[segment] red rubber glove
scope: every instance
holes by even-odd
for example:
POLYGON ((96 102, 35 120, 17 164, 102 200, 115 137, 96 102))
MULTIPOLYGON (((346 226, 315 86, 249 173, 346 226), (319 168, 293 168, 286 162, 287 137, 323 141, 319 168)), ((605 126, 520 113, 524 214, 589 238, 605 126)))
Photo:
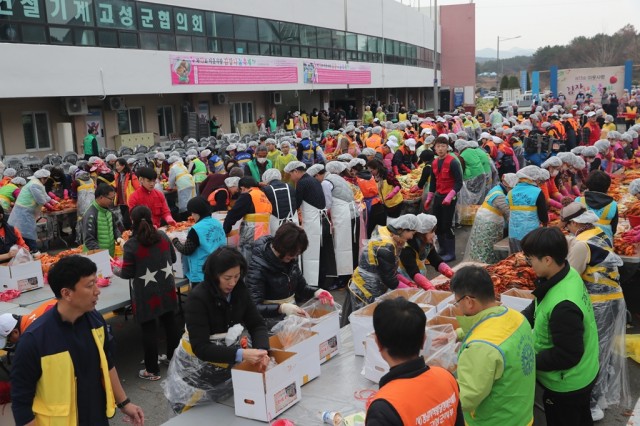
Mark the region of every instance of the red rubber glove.
POLYGON ((406 277, 401 274, 397 274, 397 278, 399 283, 397 288, 408 288, 415 287, 415 285, 406 277))
POLYGON ((392 167, 394 175, 398 175, 400 174, 399 170, 397 166, 394 166, 392 167))
POLYGON ((334 299, 332 295, 328 291, 323 289, 318 289, 314 294, 315 298, 316 298, 324 305, 328 305, 333 306, 334 304, 334 299))
POLYGON ((549 203, 551 207, 559 210, 562 209, 562 203, 553 199, 550 198, 549 201, 549 203))
POLYGON ((423 275, 419 273, 418 273, 413 276, 414 281, 417 285, 419 287, 425 290, 431 290, 435 289, 435 288, 431 282, 423 275))
POLYGON ((434 196, 434 194, 433 192, 429 192, 427 196, 426 200, 424 204, 424 208, 425 212, 429 207, 434 196))
POLYGON ((48 192, 48 195, 53 199, 56 201, 60 201, 60 197, 59 197, 52 192, 50 192, 52 191, 48 192))
POLYGON ((64 199, 67 200, 70 198, 68 189, 66 189, 63 191, 64 197, 64 199))
POLYGON ((164 218, 164 219, 167 224, 172 226, 176 225, 176 221, 169 215, 164 218))
POLYGON ((445 262, 441 262, 438 266, 438 271, 445 276, 445 277, 450 278, 454 275, 454 273, 453 269, 448 266, 445 262))
POLYGON ((447 195, 441 204, 447 206, 451 204, 451 201, 455 198, 456 194, 455 190, 452 189, 447 195))
POLYGON ((411 193, 415 193, 420 191, 421 189, 416 185, 414 185, 410 190, 411 193))
POLYGON ((385 198, 385 200, 390 200, 400 191, 400 187, 398 186, 396 186, 385 198))

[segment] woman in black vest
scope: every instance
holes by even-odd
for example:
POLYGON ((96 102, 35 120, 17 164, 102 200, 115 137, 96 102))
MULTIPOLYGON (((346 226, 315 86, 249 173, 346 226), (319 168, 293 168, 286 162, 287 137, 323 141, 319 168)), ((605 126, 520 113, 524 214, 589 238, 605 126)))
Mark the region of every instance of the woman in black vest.
POLYGON ((29 248, 21 236, 20 231, 7 223, 3 208, 0 205, 0 263, 8 262, 14 258, 20 248, 23 248, 29 252, 29 248))

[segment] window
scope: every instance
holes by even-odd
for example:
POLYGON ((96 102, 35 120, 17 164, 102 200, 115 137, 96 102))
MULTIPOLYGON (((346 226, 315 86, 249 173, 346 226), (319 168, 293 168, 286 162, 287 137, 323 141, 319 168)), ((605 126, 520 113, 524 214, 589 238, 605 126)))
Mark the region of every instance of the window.
POLYGON ((280 41, 279 34, 279 29, 278 22, 264 19, 259 19, 258 22, 259 40, 262 42, 276 42, 276 43, 280 41))
POLYGON ((314 47, 317 45, 316 36, 317 28, 312 26, 300 25, 300 41, 302 45, 307 46, 314 47))
POLYGON ((96 46, 95 34, 93 30, 83 29, 74 29, 74 37, 76 45, 87 46, 96 46))
POLYGON ((294 23, 280 22, 280 38, 281 42, 291 44, 299 44, 300 42, 299 25, 294 23))
POLYGON ((28 25, 24 24, 26 25, 22 25, 22 29, 23 41, 27 43, 46 43, 46 35, 44 26, 34 25, 28 25))
POLYGON ((234 36, 233 23, 233 19, 232 15, 223 14, 219 13, 215 13, 215 36, 220 37, 232 39, 234 36))
POLYGON ((160 106, 157 110, 159 132, 160 136, 168 136, 174 133, 173 109, 172 106, 160 106))
POLYGON ((68 28, 64 28, 50 27, 49 32, 50 40, 52 44, 59 44, 72 45, 72 31, 68 28))
POLYGON ((25 146, 26 150, 47 150, 51 149, 51 139, 48 116, 47 112, 26 112, 22 114, 22 120, 25 142, 25 146))
POLYGON ((141 48, 145 50, 158 50, 158 41, 157 34, 153 33, 144 33, 140 32, 140 40, 141 48))
POLYGON ((254 41, 258 40, 257 19, 255 18, 240 16, 234 16, 234 22, 235 38, 242 40, 249 40, 254 41))
POLYGON ((332 47, 332 30, 324 28, 317 28, 317 43, 318 47, 325 47, 329 48, 332 47))
POLYGON ((230 103, 230 109, 231 129, 235 130, 238 123, 248 123, 254 121, 253 108, 253 102, 240 102, 236 103, 230 103))
POLYGON ((119 134, 125 134, 140 133, 144 132, 143 119, 143 113, 142 108, 129 108, 127 109, 118 111, 117 114, 118 126, 119 134))

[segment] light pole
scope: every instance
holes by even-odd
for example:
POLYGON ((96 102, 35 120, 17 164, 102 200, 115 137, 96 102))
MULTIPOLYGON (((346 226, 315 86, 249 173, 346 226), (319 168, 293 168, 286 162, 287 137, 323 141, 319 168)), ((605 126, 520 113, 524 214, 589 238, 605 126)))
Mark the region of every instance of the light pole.
POLYGON ((499 89, 500 76, 503 72, 503 67, 500 67, 500 42, 502 41, 506 41, 521 38, 520 34, 519 36, 512 37, 506 38, 502 38, 499 36, 497 36, 497 54, 496 71, 498 86, 499 89))

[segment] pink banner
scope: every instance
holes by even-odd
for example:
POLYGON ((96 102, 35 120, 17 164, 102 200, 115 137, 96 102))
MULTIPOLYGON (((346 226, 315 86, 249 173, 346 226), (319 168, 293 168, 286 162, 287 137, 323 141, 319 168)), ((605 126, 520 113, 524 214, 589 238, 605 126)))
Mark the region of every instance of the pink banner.
POLYGON ((171 76, 173 85, 217 85, 252 84, 271 84, 298 83, 298 73, 297 62, 275 58, 227 57, 216 55, 204 57, 193 57, 171 56, 171 76))
POLYGON ((331 63, 305 62, 303 66, 304 83, 319 84, 371 84, 371 72, 369 66, 357 64, 356 65, 348 64, 343 62, 331 63))

